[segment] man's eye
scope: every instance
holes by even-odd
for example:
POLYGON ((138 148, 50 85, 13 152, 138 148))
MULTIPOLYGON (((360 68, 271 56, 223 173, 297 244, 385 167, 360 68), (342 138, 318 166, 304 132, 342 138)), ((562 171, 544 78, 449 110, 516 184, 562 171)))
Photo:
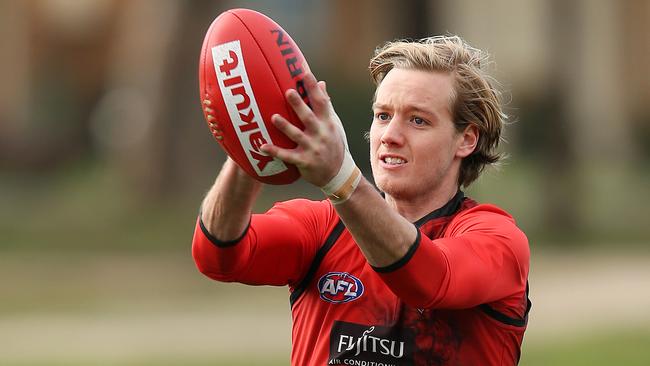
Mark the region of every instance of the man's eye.
POLYGON ((379 112, 376 116, 377 119, 381 121, 388 121, 390 118, 389 114, 384 112, 380 113, 379 112))
POLYGON ((427 121, 419 117, 415 117, 414 116, 413 121, 416 125, 423 125, 427 124, 427 121))

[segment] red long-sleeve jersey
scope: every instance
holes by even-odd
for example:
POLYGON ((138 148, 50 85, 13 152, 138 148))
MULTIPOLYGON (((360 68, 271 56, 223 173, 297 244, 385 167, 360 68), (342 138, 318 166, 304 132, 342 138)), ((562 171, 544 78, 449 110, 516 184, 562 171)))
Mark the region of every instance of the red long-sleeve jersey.
POLYGON ((414 223, 418 230, 418 237, 404 258, 387 267, 377 268, 369 265, 351 235, 344 226, 329 201, 293 200, 277 204, 265 214, 253 215, 249 226, 241 239, 224 243, 209 235, 199 218, 193 241, 193 256, 200 271, 214 280, 260 285, 288 285, 293 319, 291 364, 296 365, 514 365, 518 363, 529 308, 527 280, 529 265, 529 249, 527 239, 509 214, 492 205, 479 205, 459 192, 449 203, 414 223))

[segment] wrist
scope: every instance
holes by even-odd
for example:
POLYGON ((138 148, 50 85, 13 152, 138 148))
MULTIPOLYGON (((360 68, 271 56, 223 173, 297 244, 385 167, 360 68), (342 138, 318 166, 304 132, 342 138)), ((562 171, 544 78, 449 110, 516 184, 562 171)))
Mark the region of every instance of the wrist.
POLYGON ((348 200, 359 184, 362 177, 360 170, 356 165, 350 153, 346 150, 344 155, 344 159, 338 172, 328 183, 320 188, 323 192, 333 204, 339 204, 348 200))
MULTIPOLYGON (((225 179, 233 184, 237 189, 236 194, 244 194, 248 191, 258 191, 262 187, 263 183, 250 176, 250 175, 233 160, 229 156, 224 164, 224 171, 225 179)), ((218 176, 217 180, 220 178, 218 176)))

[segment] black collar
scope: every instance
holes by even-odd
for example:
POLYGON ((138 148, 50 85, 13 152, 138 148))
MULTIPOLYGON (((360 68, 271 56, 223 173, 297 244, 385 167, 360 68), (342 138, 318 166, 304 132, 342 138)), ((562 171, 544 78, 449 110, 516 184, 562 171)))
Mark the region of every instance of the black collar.
POLYGON ((429 213, 415 222, 414 224, 418 229, 427 222, 434 219, 451 215, 458 211, 465 197, 463 192, 460 190, 458 190, 454 197, 448 202, 443 206, 429 213))

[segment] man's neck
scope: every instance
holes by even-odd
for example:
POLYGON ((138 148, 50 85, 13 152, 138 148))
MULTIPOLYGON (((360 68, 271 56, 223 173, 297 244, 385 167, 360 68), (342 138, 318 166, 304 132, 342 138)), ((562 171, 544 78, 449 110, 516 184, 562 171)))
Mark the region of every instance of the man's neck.
POLYGON ((452 199, 458 191, 459 187, 456 185, 444 189, 440 189, 433 191, 428 195, 418 195, 414 197, 394 197, 386 194, 385 198, 389 205, 395 209, 399 214, 411 222, 415 222, 429 213, 437 209, 442 207, 452 199))

